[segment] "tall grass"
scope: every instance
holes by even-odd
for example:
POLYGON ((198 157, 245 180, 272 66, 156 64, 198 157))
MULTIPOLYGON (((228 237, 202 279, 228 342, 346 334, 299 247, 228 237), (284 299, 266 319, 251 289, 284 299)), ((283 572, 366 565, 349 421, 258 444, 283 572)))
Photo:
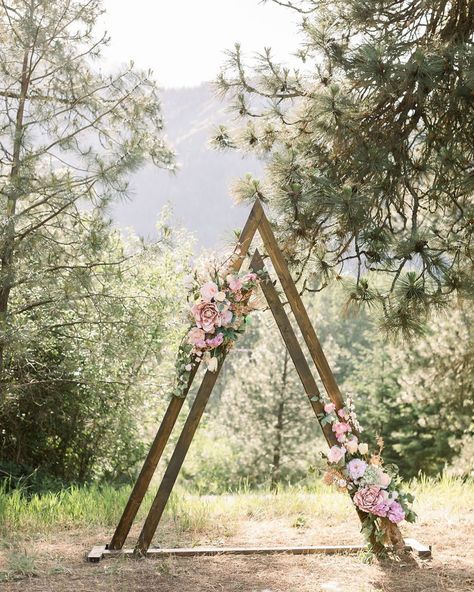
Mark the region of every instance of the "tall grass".
MULTIPOLYGON (((276 494, 268 491, 251 492, 246 488, 230 494, 201 496, 188 493, 179 487, 173 494, 166 508, 165 518, 173 523, 179 531, 203 531, 213 523, 231 524, 243 519, 266 520, 286 517, 300 521, 304 517, 312 518, 346 519, 354 513, 348 496, 335 492, 320 482, 310 489, 301 487, 287 487, 276 494)), ((90 485, 82 487, 72 487, 57 493, 36 494, 30 497, 20 490, 14 490, 10 492, 0 489, 0 531, 48 532, 53 530, 92 527, 113 527, 117 522, 130 493, 129 486, 118 489, 108 486, 90 485)), ((416 496, 416 511, 422 514, 424 510, 437 508, 441 511, 462 514, 468 508, 474 508, 474 480, 465 481, 446 475, 437 479, 421 477, 407 486, 416 496)), ((153 491, 147 495, 140 511, 141 518, 150 506, 153 491)))

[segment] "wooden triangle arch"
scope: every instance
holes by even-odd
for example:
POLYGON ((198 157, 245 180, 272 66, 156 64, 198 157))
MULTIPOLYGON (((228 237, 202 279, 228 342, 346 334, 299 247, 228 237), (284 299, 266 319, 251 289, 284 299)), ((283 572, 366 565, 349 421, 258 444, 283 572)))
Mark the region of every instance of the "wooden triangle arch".
MULTIPOLYGON (((170 435, 196 374, 197 367, 193 370, 183 397, 172 397, 151 447, 111 541, 108 545, 94 547, 87 557, 94 562, 107 555, 164 556, 172 555, 185 556, 203 554, 209 555, 225 553, 239 554, 262 553, 328 553, 358 551, 363 549, 364 545, 346 546, 247 548, 166 549, 149 548, 166 505, 223 364, 223 358, 215 372, 206 371, 169 463, 150 509, 134 549, 122 549, 170 435)), ((234 273, 239 271, 249 251, 254 235, 258 230, 316 368, 329 397, 339 410, 344 406, 342 395, 324 354, 316 334, 260 202, 257 198, 235 248, 233 267, 234 273)), ((324 411, 322 404, 314 395, 320 395, 315 379, 273 283, 264 279, 261 283, 262 289, 313 409, 318 419, 324 411)), ((403 540, 397 525, 393 525, 390 542, 395 548, 414 549, 421 555, 428 555, 431 550, 412 539, 403 540)), ((250 268, 255 271, 264 270, 264 260, 256 249, 250 261, 250 268)), ((330 447, 338 443, 329 424, 320 426, 330 447)), ((373 539, 372 546, 377 551, 382 551, 384 546, 373 539)), ((368 515, 355 508, 363 524, 368 515)))

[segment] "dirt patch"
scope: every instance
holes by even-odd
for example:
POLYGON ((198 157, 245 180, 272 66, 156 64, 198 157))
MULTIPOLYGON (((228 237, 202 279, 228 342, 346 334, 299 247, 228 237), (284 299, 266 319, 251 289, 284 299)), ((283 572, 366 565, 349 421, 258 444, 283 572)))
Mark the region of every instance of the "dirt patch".
MULTIPOLYGON (((19 581, 6 581, 0 585, 5 592, 23 591, 34 592, 148 592, 156 590, 162 592, 442 592, 471 592, 474 588, 474 512, 469 512, 461 518, 453 518, 438 510, 417 525, 404 529, 404 534, 433 545, 433 560, 417 561, 415 565, 394 561, 367 563, 359 556, 286 556, 226 556, 157 560, 109 559, 96 564, 85 563, 85 556, 92 546, 107 541, 111 533, 107 531, 62 531, 47 536, 31 535, 5 545, 1 552, 1 565, 4 570, 11 562, 11 553, 23 553, 34 560, 34 577, 23 577, 18 573, 19 581)), ((162 544, 264 545, 343 543, 360 541, 357 522, 331 524, 325 521, 306 524, 299 521, 282 519, 265 521, 244 520, 235 525, 230 534, 225 528, 217 528, 211 533, 177 533, 169 523, 155 541, 162 544)), ((136 537, 136 529, 131 538, 136 537)))

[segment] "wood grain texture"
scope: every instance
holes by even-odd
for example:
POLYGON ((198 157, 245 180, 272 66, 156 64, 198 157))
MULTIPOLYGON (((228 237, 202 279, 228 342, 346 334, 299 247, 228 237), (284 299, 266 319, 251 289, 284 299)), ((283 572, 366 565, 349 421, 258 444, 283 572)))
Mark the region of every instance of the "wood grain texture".
POLYGON ((159 428, 127 503, 110 543, 109 548, 113 550, 121 549, 125 541, 148 488, 157 466, 176 421, 185 399, 173 396, 170 400, 169 404, 159 428))
POLYGON ((322 382, 330 398, 336 405, 338 409, 344 407, 344 401, 338 385, 328 363, 320 343, 289 270, 284 257, 279 247, 269 222, 263 210, 261 203, 257 200, 255 204, 256 209, 260 214, 259 232, 269 255, 299 327, 322 382))
MULTIPOLYGON (((109 545, 109 549, 114 550, 121 549, 129 533, 131 527, 142 502, 163 452, 193 381, 199 365, 198 363, 192 373, 186 389, 181 397, 172 397, 143 466, 109 545)), ((239 241, 235 249, 232 264, 232 268, 235 273, 239 272, 244 261, 261 219, 262 211, 258 206, 254 205, 239 238, 239 241)))
POLYGON ((135 550, 137 555, 145 555, 149 547, 179 473, 212 391, 224 362, 222 357, 216 372, 206 372, 183 428, 176 446, 141 531, 135 550))

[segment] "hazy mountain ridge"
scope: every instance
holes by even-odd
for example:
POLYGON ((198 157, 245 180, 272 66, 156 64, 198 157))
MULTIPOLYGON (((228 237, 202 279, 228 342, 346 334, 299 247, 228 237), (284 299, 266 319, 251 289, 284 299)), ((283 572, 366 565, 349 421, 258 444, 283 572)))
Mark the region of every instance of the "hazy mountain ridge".
POLYGON ((216 151, 210 147, 209 140, 216 126, 232 118, 226 104, 216 97, 210 84, 204 84, 197 87, 163 90, 162 97, 166 136, 176 151, 179 170, 175 175, 148 165, 132 177, 131 184, 131 199, 114 206, 111 211, 112 218, 119 227, 133 228, 140 236, 152 237, 155 231, 155 224, 162 207, 168 202, 172 204, 176 220, 196 235, 200 246, 213 247, 233 229, 242 226, 248 213, 248 208, 234 206, 229 194, 229 186, 234 179, 248 172, 259 175, 263 164, 252 157, 242 157, 240 153, 216 151))

